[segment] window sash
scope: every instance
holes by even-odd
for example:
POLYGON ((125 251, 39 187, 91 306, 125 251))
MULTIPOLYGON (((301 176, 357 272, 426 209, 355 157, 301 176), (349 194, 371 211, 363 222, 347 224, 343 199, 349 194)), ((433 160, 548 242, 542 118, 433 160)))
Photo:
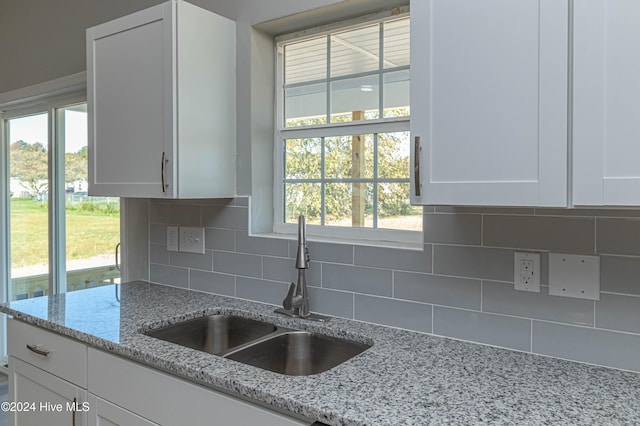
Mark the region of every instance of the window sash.
MULTIPOLYGON (((352 178, 336 179, 324 177, 324 162, 321 178, 311 179, 286 179, 285 174, 286 151, 285 141, 289 139, 314 138, 323 138, 354 135, 409 132, 410 116, 383 118, 384 105, 383 100, 384 76, 389 73, 409 70, 409 65, 394 67, 384 67, 382 49, 384 38, 379 37, 379 64, 377 69, 364 72, 334 76, 330 75, 330 42, 324 53, 327 57, 327 74, 324 78, 284 85, 284 47, 287 42, 300 42, 325 35, 330 38, 331 34, 369 25, 380 24, 384 21, 408 17, 408 6, 339 23, 310 29, 276 38, 277 65, 276 70, 276 114, 274 164, 274 224, 273 228, 275 233, 292 234, 296 233, 296 224, 286 223, 285 212, 285 185, 292 183, 319 183, 322 187, 322 224, 325 210, 324 190, 326 183, 366 183, 374 185, 376 195, 378 183, 395 182, 408 183, 410 178, 381 178, 375 174, 370 178, 352 178), (368 120, 331 123, 330 87, 332 82, 367 76, 377 76, 379 83, 378 108, 380 118, 368 120), (325 111, 327 123, 293 127, 286 127, 285 110, 285 89, 307 86, 313 84, 324 84, 327 90, 325 111)), ((367 240, 375 243, 386 242, 391 245, 422 244, 422 232, 392 229, 378 228, 374 218, 374 228, 332 226, 307 224, 308 236, 320 238, 328 237, 335 241, 346 237, 358 240, 367 240)), ((324 139, 321 144, 324 153, 324 139)), ((373 217, 378 218, 377 210, 373 217)))

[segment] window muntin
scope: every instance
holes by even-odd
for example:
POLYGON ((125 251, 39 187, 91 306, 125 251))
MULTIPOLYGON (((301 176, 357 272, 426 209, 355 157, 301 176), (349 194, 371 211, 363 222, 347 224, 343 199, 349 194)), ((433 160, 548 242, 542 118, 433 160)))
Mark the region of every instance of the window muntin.
POLYGON ((295 224, 299 214, 305 214, 312 234, 327 235, 328 227, 338 227, 348 234, 353 231, 367 239, 379 239, 373 232, 385 230, 383 239, 397 240, 389 231, 422 231, 422 208, 410 206, 409 181, 409 17, 393 16, 298 38, 286 37, 278 43, 279 77, 279 114, 277 134, 275 230, 285 232, 288 224, 295 224), (369 234, 360 231, 369 229, 369 234))

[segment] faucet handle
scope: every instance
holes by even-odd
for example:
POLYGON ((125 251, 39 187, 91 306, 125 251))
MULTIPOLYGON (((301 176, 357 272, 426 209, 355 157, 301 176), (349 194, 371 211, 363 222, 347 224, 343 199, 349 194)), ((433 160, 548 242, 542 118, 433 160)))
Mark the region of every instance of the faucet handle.
POLYGON ((283 307, 288 310, 292 309, 293 305, 293 301, 294 295, 296 288, 296 284, 292 282, 291 282, 286 296, 284 300, 283 301, 283 307))

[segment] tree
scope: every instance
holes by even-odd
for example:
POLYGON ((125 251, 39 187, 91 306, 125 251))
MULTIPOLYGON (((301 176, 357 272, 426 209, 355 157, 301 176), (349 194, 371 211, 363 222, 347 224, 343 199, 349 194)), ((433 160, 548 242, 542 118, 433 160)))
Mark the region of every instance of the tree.
POLYGON ((88 176, 88 158, 87 147, 83 147, 76 153, 65 153, 65 182, 68 183, 87 180, 88 176))
POLYGON ((10 177, 18 180, 34 194, 40 196, 46 192, 48 187, 48 155, 46 147, 38 141, 32 144, 20 140, 10 145, 10 177))
MULTIPOLYGON (((324 196, 325 218, 328 223, 352 217, 352 192, 355 185, 343 182, 331 182, 331 179, 352 179, 352 157, 353 135, 325 137, 323 147, 321 138, 312 138, 290 139, 285 142, 286 164, 285 179, 320 179, 324 153, 324 168, 327 181, 324 196)), ((371 215, 373 211, 373 196, 377 193, 378 211, 379 217, 388 217, 421 214, 421 208, 416 209, 410 205, 409 175, 410 171, 409 150, 409 132, 396 133, 379 133, 377 137, 377 156, 374 160, 374 134, 361 135, 364 140, 364 163, 360 173, 362 179, 372 179, 376 167, 378 179, 385 180, 406 179, 406 182, 380 182, 376 189, 372 183, 366 183, 364 207, 365 215, 371 215)), ((322 196, 320 183, 299 182, 301 183, 287 183, 285 190, 286 222, 295 222, 299 214, 307 215, 307 223, 320 223, 322 196)), ((320 124, 324 122, 324 118, 314 120, 308 117, 298 120, 290 120, 288 125, 294 127, 303 125, 320 124)), ((409 114, 405 107, 385 112, 385 116, 405 116, 409 114)), ((332 121, 349 121, 351 114, 338 117, 332 117, 332 121)))

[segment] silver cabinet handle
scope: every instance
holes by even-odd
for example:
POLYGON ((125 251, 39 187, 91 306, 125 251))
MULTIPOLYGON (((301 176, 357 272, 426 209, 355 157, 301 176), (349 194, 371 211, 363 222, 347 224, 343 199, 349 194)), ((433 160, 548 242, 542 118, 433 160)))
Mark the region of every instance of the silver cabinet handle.
POLYGON ((39 349, 37 345, 33 345, 27 344, 26 347, 31 351, 37 354, 47 357, 50 353, 50 351, 45 349, 39 349))
POLYGON ((421 196, 420 170, 420 155, 421 151, 420 140, 420 136, 415 136, 414 141, 414 171, 415 193, 416 196, 421 196))
POLYGON ((120 269, 119 258, 119 250, 121 246, 121 244, 120 242, 116 244, 115 249, 115 267, 118 271, 122 270, 120 269))
POLYGON ((161 172, 161 176, 162 192, 164 193, 166 192, 165 188, 165 152, 162 153, 161 172))

